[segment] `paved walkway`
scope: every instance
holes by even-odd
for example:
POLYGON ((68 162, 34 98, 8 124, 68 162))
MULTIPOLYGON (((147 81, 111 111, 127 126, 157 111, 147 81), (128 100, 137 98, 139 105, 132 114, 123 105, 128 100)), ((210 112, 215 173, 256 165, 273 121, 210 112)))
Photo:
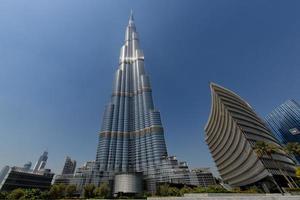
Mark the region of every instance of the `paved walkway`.
POLYGON ((300 200, 300 195, 284 195, 284 196, 280 194, 235 194, 231 193, 231 194, 226 193, 222 194, 218 193, 200 193, 198 194, 185 194, 184 197, 151 197, 146 199, 151 200, 300 200))

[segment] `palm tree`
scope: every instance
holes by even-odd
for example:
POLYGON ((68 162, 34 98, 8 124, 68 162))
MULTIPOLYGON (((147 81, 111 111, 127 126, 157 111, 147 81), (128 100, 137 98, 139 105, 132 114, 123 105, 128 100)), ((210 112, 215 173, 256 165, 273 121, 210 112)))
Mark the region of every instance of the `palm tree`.
POLYGON ((299 179, 300 177, 300 167, 297 167, 296 170, 296 175, 299 179))
MULTIPOLYGON (((283 173, 282 169, 279 164, 277 160, 275 159, 274 159, 273 155, 274 153, 278 153, 281 149, 281 148, 272 144, 264 142, 265 141, 257 141, 254 147, 254 151, 256 152, 259 157, 264 157, 262 156, 266 155, 274 162, 276 166, 279 170, 281 175, 285 178, 290 185, 291 186, 293 187, 293 185, 286 175, 283 173)), ((276 181, 274 178, 275 183, 278 185, 276 181)))
POLYGON ((284 146, 284 150, 287 154, 296 156, 300 156, 300 144, 298 142, 295 142, 291 143, 287 143, 285 147, 284 146))
MULTIPOLYGON (((295 157, 300 156, 300 144, 297 142, 293 142, 291 143, 287 143, 284 148, 283 150, 293 158, 295 163, 297 163, 296 159, 295 158, 295 157)), ((296 169, 296 175, 298 178, 297 174, 297 170, 299 169, 296 169)), ((298 185, 294 182, 297 186, 298 188, 298 185)), ((292 179, 293 181, 295 180, 293 179, 292 179)))

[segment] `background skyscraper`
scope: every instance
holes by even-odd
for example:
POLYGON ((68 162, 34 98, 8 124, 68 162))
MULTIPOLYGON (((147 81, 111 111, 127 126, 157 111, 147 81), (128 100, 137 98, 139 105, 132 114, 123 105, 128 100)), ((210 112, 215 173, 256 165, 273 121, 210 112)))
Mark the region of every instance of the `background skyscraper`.
POLYGON ((286 144, 290 142, 300 142, 300 107, 299 103, 294 100, 288 100, 273 110, 271 113, 266 116, 265 120, 278 140, 284 144, 286 144))
POLYGON ((49 152, 45 151, 43 153, 39 158, 33 169, 33 172, 36 172, 40 170, 44 169, 47 162, 48 157, 48 153, 49 152))
POLYGON ((74 174, 76 167, 76 160, 72 160, 69 156, 67 156, 65 162, 62 172, 62 175, 73 174, 74 174))
POLYGON ((133 15, 131 14, 125 36, 125 44, 122 46, 119 61, 119 66, 116 72, 112 95, 110 103, 106 106, 103 118, 102 128, 100 133, 96 160, 96 164, 100 171, 119 172, 145 172, 150 168, 158 164, 163 156, 167 156, 167 151, 165 143, 164 134, 159 111, 155 109, 152 97, 152 91, 149 78, 144 69, 144 55, 139 46, 139 39, 134 22, 133 15))

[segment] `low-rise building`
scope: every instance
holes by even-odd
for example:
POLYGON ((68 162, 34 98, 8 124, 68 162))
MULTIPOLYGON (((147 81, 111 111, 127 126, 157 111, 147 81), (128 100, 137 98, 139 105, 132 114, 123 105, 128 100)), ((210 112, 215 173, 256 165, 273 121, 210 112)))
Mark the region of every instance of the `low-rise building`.
POLYGON ((5 166, 2 170, 0 176, 0 191, 10 191, 19 188, 30 189, 34 188, 35 189, 46 190, 50 188, 52 179, 53 179, 54 173, 51 173, 51 170, 47 169, 41 170, 43 171, 34 172, 25 168, 17 167, 13 167, 5 166))

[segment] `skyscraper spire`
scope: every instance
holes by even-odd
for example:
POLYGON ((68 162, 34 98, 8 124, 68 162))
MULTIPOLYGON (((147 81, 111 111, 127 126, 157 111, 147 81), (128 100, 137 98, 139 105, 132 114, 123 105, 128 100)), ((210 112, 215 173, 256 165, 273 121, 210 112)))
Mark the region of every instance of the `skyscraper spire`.
POLYGON ((133 12, 133 10, 131 9, 129 21, 134 21, 133 12))
POLYGON ((133 15, 133 11, 132 8, 130 13, 128 26, 134 26, 134 19, 133 15))

